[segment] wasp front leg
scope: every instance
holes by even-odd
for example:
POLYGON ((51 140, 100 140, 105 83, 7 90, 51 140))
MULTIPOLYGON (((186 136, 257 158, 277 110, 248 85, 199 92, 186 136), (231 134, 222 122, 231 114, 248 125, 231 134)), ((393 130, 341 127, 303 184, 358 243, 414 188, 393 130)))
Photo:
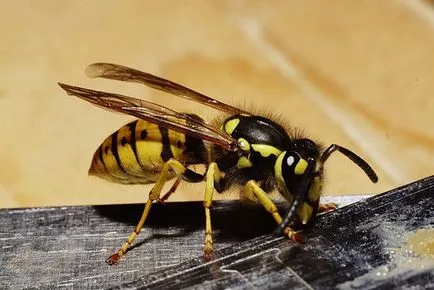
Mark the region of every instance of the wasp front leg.
MULTIPOLYGON (((254 201, 259 201, 264 207, 273 217, 275 219, 276 223, 280 225, 282 222, 282 218, 280 215, 276 206, 265 191, 260 187, 256 181, 252 180, 247 182, 244 188, 244 194, 247 199, 254 201)), ((284 234, 288 236, 292 241, 297 242, 303 242, 304 240, 303 236, 298 232, 289 227, 285 227, 284 234)))
MULTIPOLYGON (((178 177, 189 182, 199 182, 203 180, 204 176, 193 171, 187 168, 182 164, 178 161, 172 158, 167 161, 163 166, 162 170, 155 184, 149 193, 149 197, 146 203, 141 217, 133 232, 132 232, 128 238, 122 245, 117 252, 109 257, 106 261, 109 265, 116 264, 119 260, 126 252, 142 229, 145 222, 148 216, 153 202, 159 199, 162 189, 167 180, 169 176, 169 170, 172 169, 178 177)), ((175 184, 179 182, 176 181, 175 184)))

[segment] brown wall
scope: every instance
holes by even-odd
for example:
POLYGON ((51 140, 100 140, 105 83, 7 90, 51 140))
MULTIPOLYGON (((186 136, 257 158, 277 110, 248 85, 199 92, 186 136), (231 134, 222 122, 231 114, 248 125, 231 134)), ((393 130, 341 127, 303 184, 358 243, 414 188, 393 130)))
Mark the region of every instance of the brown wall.
MULTIPOLYGON (((374 186, 352 163, 340 156, 333 157, 328 164, 326 193, 337 194, 377 193, 432 174, 434 166, 434 12, 431 5, 416 1, 280 1, 186 1, 4 1, 0 13, 0 207, 8 207, 141 202, 145 199, 149 187, 115 185, 87 176, 87 170, 94 151, 103 139, 132 118, 101 110, 75 98, 66 96, 57 85, 58 81, 131 95, 162 103, 178 110, 203 111, 203 116, 211 118, 215 112, 194 104, 135 85, 110 81, 87 79, 83 69, 92 62, 105 61, 127 65, 171 79, 226 102, 240 103, 245 101, 281 113, 290 121, 327 144, 337 143, 353 149, 368 160, 379 171, 380 183, 374 186)), ((203 185, 183 185, 173 200, 202 199, 203 185)))

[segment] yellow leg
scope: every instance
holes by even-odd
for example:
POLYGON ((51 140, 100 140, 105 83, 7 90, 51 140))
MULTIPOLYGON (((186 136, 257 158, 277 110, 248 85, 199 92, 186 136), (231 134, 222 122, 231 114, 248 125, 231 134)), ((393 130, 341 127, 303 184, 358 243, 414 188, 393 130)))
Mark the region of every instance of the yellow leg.
MULTIPOLYGON (((244 193, 246 197, 250 200, 255 201, 259 201, 264 207, 274 218, 277 224, 279 224, 283 221, 281 217, 276 206, 265 191, 260 188, 256 181, 252 180, 248 181, 244 188, 244 193)), ((304 240, 301 234, 295 231, 288 226, 283 233, 288 236, 291 240, 295 242, 300 242, 304 240)))
POLYGON ((212 204, 212 198, 215 187, 215 183, 219 183, 221 179, 221 174, 219 169, 216 163, 212 162, 209 166, 206 173, 206 186, 204 199, 205 217, 205 230, 204 253, 204 257, 208 260, 212 258, 213 248, 212 230, 210 209, 212 204))
POLYGON ((128 238, 122 245, 117 252, 109 257, 106 261, 110 265, 116 264, 119 260, 126 252, 142 229, 145 222, 148 216, 153 202, 158 199, 161 193, 163 187, 167 180, 169 171, 171 169, 180 177, 186 180, 193 181, 198 181, 203 180, 203 176, 192 171, 188 169, 178 161, 174 159, 170 159, 165 163, 159 176, 155 184, 149 193, 149 197, 146 203, 141 217, 133 232, 132 232, 128 238))
POLYGON ((165 201, 175 192, 181 181, 181 178, 178 177, 175 181, 172 186, 161 198, 157 198, 157 202, 164 204, 165 201))

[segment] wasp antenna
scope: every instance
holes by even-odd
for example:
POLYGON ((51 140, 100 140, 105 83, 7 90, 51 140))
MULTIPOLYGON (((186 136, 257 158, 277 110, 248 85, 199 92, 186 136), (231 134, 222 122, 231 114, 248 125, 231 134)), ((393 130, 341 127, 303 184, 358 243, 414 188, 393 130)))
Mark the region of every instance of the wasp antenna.
POLYGON ((350 150, 339 145, 333 144, 327 148, 321 156, 320 161, 320 168, 321 172, 324 164, 333 152, 338 151, 344 155, 352 161, 360 168, 361 168, 373 183, 379 182, 378 181, 378 177, 376 173, 370 165, 364 160, 359 156, 350 150))
POLYGON ((273 235, 277 236, 281 235, 284 231, 286 227, 288 227, 290 223, 293 219, 297 209, 304 199, 304 197, 301 193, 299 196, 298 194, 288 210, 287 211, 283 220, 281 224, 277 227, 273 233, 273 235))

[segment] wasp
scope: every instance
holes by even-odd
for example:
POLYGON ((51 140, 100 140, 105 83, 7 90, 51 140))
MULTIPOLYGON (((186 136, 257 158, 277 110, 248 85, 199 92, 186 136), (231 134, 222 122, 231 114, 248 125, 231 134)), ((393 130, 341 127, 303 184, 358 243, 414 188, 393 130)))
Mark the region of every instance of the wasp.
POLYGON ((325 162, 332 153, 340 152, 361 168, 373 183, 377 182, 378 178, 375 172, 367 162, 351 151, 339 145, 334 144, 325 149, 314 141, 299 134, 294 134, 280 122, 274 120, 270 117, 258 115, 226 104, 174 82, 128 67, 107 63, 97 63, 87 66, 86 71, 88 76, 137 83, 205 105, 225 113, 225 117, 208 123, 198 115, 178 112, 156 103, 123 95, 100 91, 59 83, 60 87, 65 90, 67 94, 76 96, 97 106, 112 111, 134 116, 138 119, 125 125, 105 139, 94 153, 88 175, 93 175, 111 182, 126 184, 154 184, 150 192, 141 217, 134 230, 118 250, 105 261, 109 264, 116 264, 126 252, 142 229, 154 202, 164 202, 175 192, 180 182, 184 181, 192 183, 205 182, 204 204, 205 223, 204 256, 208 259, 212 258, 213 248, 213 235, 211 219, 211 209, 214 191, 220 193, 237 186, 241 187, 243 197, 261 204, 272 216, 278 225, 275 232, 286 236, 294 242, 303 242, 301 231, 313 225, 318 212, 327 207, 319 203, 321 194, 325 162), (289 205, 283 219, 269 195, 276 188, 289 205), (163 187, 169 180, 175 180, 169 191, 162 196, 163 187), (206 170, 202 173, 195 171, 192 167, 199 164, 205 165, 206 170))

